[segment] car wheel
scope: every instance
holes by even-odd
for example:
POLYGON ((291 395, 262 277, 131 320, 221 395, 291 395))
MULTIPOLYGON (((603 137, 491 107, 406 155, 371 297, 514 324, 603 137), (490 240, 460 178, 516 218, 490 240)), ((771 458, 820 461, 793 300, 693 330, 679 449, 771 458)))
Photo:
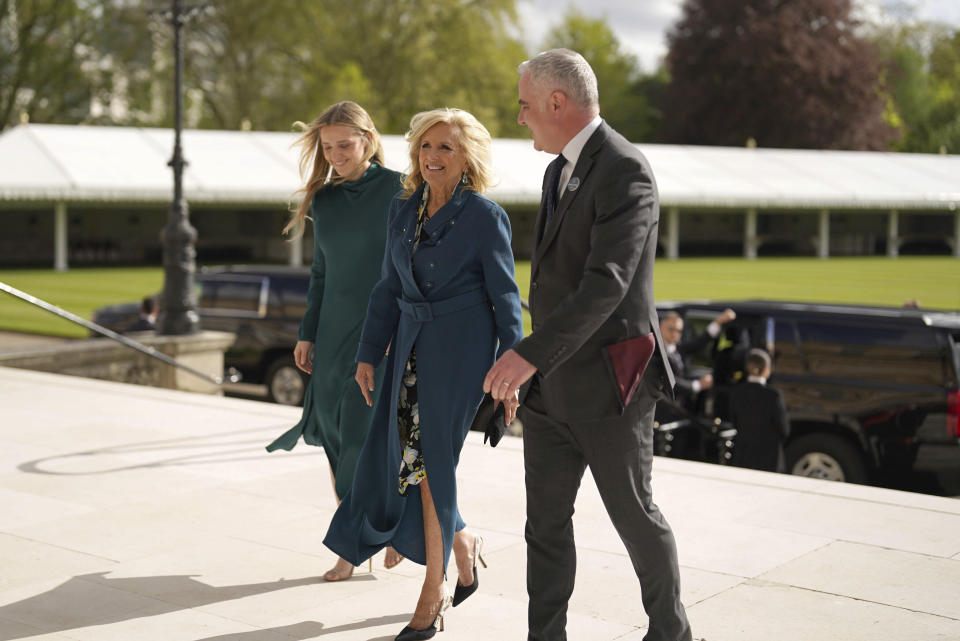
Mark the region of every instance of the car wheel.
POLYGON ((867 480, 866 469, 861 454, 847 440, 832 434, 815 433, 801 436, 789 444, 786 449, 788 468, 792 474, 802 476, 842 482, 863 483, 867 480))
POLYGON ((273 361, 266 371, 265 382, 270 400, 279 404, 298 406, 302 405, 307 383, 307 377, 297 369, 292 357, 284 357, 273 361))

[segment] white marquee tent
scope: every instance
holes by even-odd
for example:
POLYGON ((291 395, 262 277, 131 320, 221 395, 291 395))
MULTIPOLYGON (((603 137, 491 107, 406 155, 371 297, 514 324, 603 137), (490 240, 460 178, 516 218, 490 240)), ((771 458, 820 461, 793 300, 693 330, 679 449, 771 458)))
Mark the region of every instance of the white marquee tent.
MULTIPOLYGON (((897 213, 913 211, 954 213, 954 231, 951 242, 955 255, 960 255, 960 156, 874 152, 711 147, 640 144, 655 171, 664 212, 667 256, 677 257, 679 208, 721 209, 745 211, 744 255, 756 256, 756 211, 762 209, 819 211, 819 256, 829 255, 829 212, 888 211, 888 236, 897 239, 897 213)), ((66 210, 70 205, 84 203, 168 204, 172 194, 172 173, 168 166, 174 134, 168 129, 27 124, 0 134, 0 209, 51 207, 56 213, 56 267, 66 268, 66 210)), ((189 164, 184 173, 185 195, 189 203, 249 206, 284 206, 298 185, 296 150, 290 149, 295 133, 189 130, 183 133, 184 154, 189 164)), ((535 150, 528 139, 496 139, 493 143, 494 166, 499 182, 489 195, 500 203, 534 205, 539 202, 542 175, 551 157, 535 150)), ((401 136, 384 136, 387 166, 402 171, 408 164, 406 144, 401 136)))

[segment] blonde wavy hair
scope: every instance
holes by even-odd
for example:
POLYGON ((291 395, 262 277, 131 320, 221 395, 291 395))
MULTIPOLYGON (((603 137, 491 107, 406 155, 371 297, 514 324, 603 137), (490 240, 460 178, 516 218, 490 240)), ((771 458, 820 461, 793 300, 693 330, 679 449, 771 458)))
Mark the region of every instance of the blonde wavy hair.
POLYGON ((331 167, 324 156, 321 141, 321 130, 327 125, 344 125, 352 127, 363 137, 365 150, 363 162, 370 161, 383 165, 384 161, 384 153, 381 138, 369 114, 357 103, 350 101, 342 101, 330 106, 308 125, 297 120, 293 125, 303 133, 291 146, 300 148, 299 170, 304 186, 293 193, 294 200, 298 194, 302 195, 299 205, 292 212, 291 219, 283 229, 284 234, 290 234, 291 240, 301 237, 304 229, 304 222, 308 217, 312 201, 318 190, 328 183, 339 184, 345 179, 331 171, 331 167))
POLYGON ((464 173, 463 188, 483 193, 494 185, 491 155, 491 136, 487 129, 469 112, 454 108, 442 108, 418 113, 411 119, 409 131, 404 135, 409 144, 410 170, 403 183, 404 197, 408 198, 425 182, 420 169, 419 155, 422 138, 430 128, 437 124, 444 123, 450 125, 464 155, 467 167, 464 173))

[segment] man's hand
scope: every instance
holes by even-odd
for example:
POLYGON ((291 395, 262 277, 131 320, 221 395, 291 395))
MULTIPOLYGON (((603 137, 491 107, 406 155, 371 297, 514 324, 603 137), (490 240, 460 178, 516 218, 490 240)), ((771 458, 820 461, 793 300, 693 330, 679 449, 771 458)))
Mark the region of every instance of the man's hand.
POLYGON ((733 309, 727 308, 717 317, 714 320, 718 325, 722 326, 730 321, 735 320, 736 314, 733 309))
POLYGON ((296 366, 307 374, 312 374, 312 356, 314 343, 307 341, 297 341, 293 354, 296 366))
POLYGON ((713 388, 714 380, 712 374, 706 374, 699 379, 700 387, 700 391, 705 390, 713 388))
POLYGON ((374 379, 375 369, 372 364, 361 362, 357 364, 357 370, 355 376, 355 380, 360 388, 368 406, 373 406, 371 393, 374 391, 374 379))
POLYGON ((519 405, 518 393, 504 401, 505 417, 505 425, 509 426, 516 416, 519 405))
POLYGON ((495 401, 508 401, 516 398, 520 386, 530 379, 536 371, 536 367, 527 361, 512 349, 504 353, 489 371, 484 380, 483 391, 491 394, 495 401))

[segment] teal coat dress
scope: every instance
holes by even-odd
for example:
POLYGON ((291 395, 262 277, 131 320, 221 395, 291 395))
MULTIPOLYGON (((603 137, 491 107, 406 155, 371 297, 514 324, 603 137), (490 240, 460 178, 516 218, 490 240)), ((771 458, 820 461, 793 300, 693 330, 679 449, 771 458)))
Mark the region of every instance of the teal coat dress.
MULTIPOLYGON (((307 296, 307 308, 299 328, 298 339, 314 342, 313 371, 305 394, 302 417, 298 424, 267 446, 268 451, 293 449, 301 436, 306 443, 323 447, 334 474, 337 495, 342 498, 350 488, 358 456, 373 416, 354 379, 356 371, 355 355, 370 294, 380 277, 380 265, 385 243, 385 222, 391 201, 402 187, 401 174, 372 163, 359 180, 323 186, 315 195, 311 207, 314 235, 314 254, 307 296)), ((383 368, 379 368, 376 381, 382 380, 383 368)))
POLYGON ((463 443, 483 394, 481 383, 495 359, 523 337, 519 292, 515 282, 509 217, 500 206, 472 191, 461 189, 425 223, 419 246, 413 251, 418 206, 423 186, 408 199, 395 198, 390 208, 382 275, 371 296, 356 360, 379 365, 389 344, 384 379, 376 385, 375 416, 361 454, 352 487, 335 514, 323 543, 356 566, 388 544, 413 561, 425 565, 426 559, 419 485, 410 485, 406 497, 398 492, 402 447, 397 424, 397 407, 404 370, 411 351, 415 346, 420 435, 424 465, 442 530, 445 567, 456 531, 465 527, 458 511, 455 472, 463 443))

